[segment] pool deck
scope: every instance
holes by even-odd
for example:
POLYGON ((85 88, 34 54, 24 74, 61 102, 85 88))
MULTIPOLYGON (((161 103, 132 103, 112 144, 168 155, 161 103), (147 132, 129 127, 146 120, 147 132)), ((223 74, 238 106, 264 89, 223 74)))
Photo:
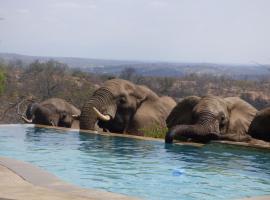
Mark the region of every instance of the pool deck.
POLYGON ((99 190, 89 189, 85 189, 77 187, 60 180, 55 176, 43 170, 28 163, 4 157, 0 157, 0 200, 4 199, 15 200, 55 200, 134 200, 138 199, 119 194, 99 190))

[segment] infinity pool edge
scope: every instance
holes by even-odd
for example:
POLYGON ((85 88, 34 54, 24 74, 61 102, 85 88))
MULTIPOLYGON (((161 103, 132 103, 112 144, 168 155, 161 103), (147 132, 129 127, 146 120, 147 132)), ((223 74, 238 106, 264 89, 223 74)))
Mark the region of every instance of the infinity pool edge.
MULTIPOLYGON (((128 134, 111 133, 105 132, 100 132, 89 130, 79 129, 75 129, 60 127, 54 127, 45 125, 33 124, 0 124, 0 128, 2 126, 24 126, 42 128, 54 129, 58 130, 69 131, 85 133, 95 134, 99 135, 108 136, 120 137, 136 139, 150 141, 156 141, 164 143, 164 139, 141 136, 132 135, 128 134)), ((217 140, 215 141, 210 142, 212 143, 225 144, 238 146, 251 148, 264 149, 270 150, 270 143, 264 141, 264 145, 259 145, 251 143, 241 142, 225 141, 221 140, 217 140)), ((198 147, 202 147, 206 145, 206 144, 199 143, 195 142, 191 142, 175 141, 174 144, 179 145, 185 145, 198 147)))

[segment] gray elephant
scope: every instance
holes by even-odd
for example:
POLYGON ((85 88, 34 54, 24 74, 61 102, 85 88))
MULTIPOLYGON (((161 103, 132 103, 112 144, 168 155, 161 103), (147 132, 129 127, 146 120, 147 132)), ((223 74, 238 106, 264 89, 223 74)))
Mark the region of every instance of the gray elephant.
POLYGON ((270 107, 268 107, 258 112, 254 119, 252 120, 248 133, 254 138, 270 142, 270 107))
POLYGON ((112 79, 105 82, 103 86, 96 90, 92 96, 82 109, 80 120, 80 129, 94 130, 94 127, 97 121, 99 125, 103 130, 118 133, 126 133, 140 135, 142 134, 142 129, 154 126, 161 126, 166 127, 166 123, 165 121, 170 112, 177 103, 171 98, 166 96, 160 97, 147 87, 140 85, 136 85, 128 81, 120 79, 112 79))
POLYGON ((51 98, 39 103, 32 103, 28 105, 26 112, 26 116, 22 115, 22 119, 27 123, 32 123, 37 124, 48 125, 64 127, 71 128, 79 128, 79 121, 74 119, 76 117, 80 115, 80 110, 76 108, 76 107, 64 100, 59 98, 51 98))
POLYGON ((249 126, 257 111, 255 108, 243 100, 237 97, 231 97, 223 98, 215 96, 209 96, 201 97, 191 96, 183 99, 172 111, 166 120, 169 130, 166 135, 165 140, 166 143, 172 143, 174 138, 177 137, 189 138, 201 142, 207 142, 211 140, 247 141, 248 141, 252 138, 247 134, 249 126))

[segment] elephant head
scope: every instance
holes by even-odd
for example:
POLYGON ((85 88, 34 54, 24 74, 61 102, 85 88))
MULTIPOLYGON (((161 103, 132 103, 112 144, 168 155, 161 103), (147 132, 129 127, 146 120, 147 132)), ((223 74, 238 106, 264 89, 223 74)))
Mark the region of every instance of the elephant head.
POLYGON ((206 142, 216 139, 238 141, 245 141, 251 139, 247 134, 248 128, 257 111, 256 109, 246 102, 237 97, 222 98, 215 96, 206 96, 201 98, 192 96, 184 99, 175 107, 166 120, 169 130, 166 135, 165 142, 168 143, 172 143, 174 136, 180 136, 193 139, 202 142, 206 142))
POLYGON ((61 120, 65 118, 65 113, 63 112, 56 112, 56 109, 50 106, 42 105, 41 105, 37 103, 31 103, 33 104, 29 104, 26 111, 26 118, 23 116, 24 121, 28 123, 32 123, 39 124, 47 125, 58 126, 58 125, 60 121, 61 120))
POLYGON ((252 121, 251 124, 249 128, 248 134, 252 136, 254 138, 270 142, 270 107, 269 107, 259 111, 252 121))
POLYGON ((27 106, 27 109, 25 114, 26 116, 22 115, 22 119, 27 123, 41 124, 45 125, 58 126, 70 128, 73 125, 74 121, 74 117, 80 114, 80 111, 72 105, 65 101, 66 100, 56 98, 52 98, 47 100, 40 103, 32 103, 27 106))
MULTIPOLYGON (((160 100, 161 98, 148 88, 144 86, 134 84, 128 81, 120 79, 113 79, 105 82, 103 86, 96 90, 93 95, 90 99, 84 106, 81 113, 80 120, 80 129, 94 130, 96 122, 98 122, 99 127, 111 132, 122 133, 127 132, 138 133, 138 129, 147 123, 157 121, 157 119, 161 114, 156 112, 167 112, 169 113, 175 104, 175 101, 173 105, 170 109, 165 109, 163 105, 160 100)), ((165 120, 168 114, 166 115, 165 115, 163 120, 165 125, 165 120)))

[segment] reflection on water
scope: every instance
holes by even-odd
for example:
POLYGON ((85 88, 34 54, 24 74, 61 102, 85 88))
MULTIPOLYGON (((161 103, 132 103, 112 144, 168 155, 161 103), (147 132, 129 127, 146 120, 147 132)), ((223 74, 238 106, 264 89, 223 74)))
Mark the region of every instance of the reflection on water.
POLYGON ((150 199, 169 199, 173 200, 180 199, 231 199, 257 195, 270 194, 270 151, 264 150, 259 150, 220 144, 212 144, 200 147, 177 145, 168 145, 161 142, 147 141, 85 133, 69 132, 51 129, 20 126, 0 127, 0 155, 7 156, 30 162, 50 171, 65 180, 84 187, 104 189, 110 191, 150 199))
POLYGON ((154 150, 155 146, 155 145, 150 142, 147 143, 143 141, 134 139, 124 138, 109 136, 108 137, 104 136, 86 133, 80 133, 79 136, 79 140, 81 141, 80 145, 78 149, 83 152, 87 153, 91 153, 94 150, 102 149, 103 151, 107 152, 113 156, 128 156, 132 155, 133 157, 138 155, 139 153, 139 156, 145 156, 145 154, 150 153, 154 150))

